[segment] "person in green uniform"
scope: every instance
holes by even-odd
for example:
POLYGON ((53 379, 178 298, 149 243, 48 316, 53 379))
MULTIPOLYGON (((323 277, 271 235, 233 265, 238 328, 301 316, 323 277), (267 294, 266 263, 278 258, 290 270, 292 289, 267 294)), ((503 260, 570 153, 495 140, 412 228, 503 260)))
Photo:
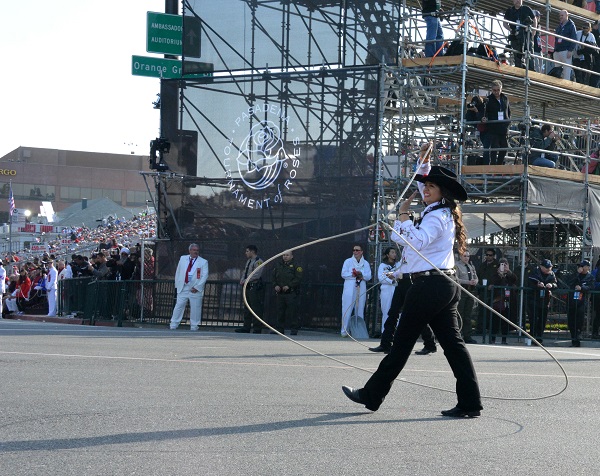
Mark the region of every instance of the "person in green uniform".
POLYGON ((290 335, 298 335, 299 323, 297 316, 297 304, 299 292, 299 288, 302 280, 303 269, 294 263, 293 255, 291 251, 287 251, 282 254, 282 259, 275 266, 272 273, 272 283, 277 296, 277 330, 283 334, 286 328, 291 330, 290 335))

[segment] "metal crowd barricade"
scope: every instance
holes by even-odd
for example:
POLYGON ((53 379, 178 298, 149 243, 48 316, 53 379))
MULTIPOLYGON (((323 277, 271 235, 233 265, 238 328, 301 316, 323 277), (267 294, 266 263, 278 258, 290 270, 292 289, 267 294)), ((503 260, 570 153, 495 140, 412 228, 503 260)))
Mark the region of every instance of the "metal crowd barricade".
MULTIPOLYGON (((126 281, 100 280, 93 278, 75 278, 60 281, 58 288, 58 315, 82 317, 92 325, 104 321, 113 321, 119 326, 145 323, 168 326, 176 298, 176 293, 173 280, 130 280, 126 281)), ((298 315, 302 327, 325 329, 339 329, 341 322, 341 303, 342 283, 317 283, 302 285, 300 292, 298 315)), ((243 323, 244 308, 242 300, 242 288, 238 281, 226 280, 208 280, 205 286, 201 326, 226 327, 239 326, 243 323)), ((276 321, 276 297, 271 284, 266 282, 265 287, 263 319, 270 323, 276 321)), ((365 319, 369 323, 379 308, 378 302, 367 303, 365 319)), ((189 318, 189 306, 184 315, 184 325, 189 318)))

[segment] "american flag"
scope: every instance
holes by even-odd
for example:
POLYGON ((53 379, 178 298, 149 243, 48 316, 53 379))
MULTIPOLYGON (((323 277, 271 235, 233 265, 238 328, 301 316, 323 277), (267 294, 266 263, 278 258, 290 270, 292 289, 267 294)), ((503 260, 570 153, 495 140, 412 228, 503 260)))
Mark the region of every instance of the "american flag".
POLYGON ((8 201, 10 209, 10 215, 11 217, 13 213, 16 208, 13 193, 12 188, 12 184, 10 184, 9 194, 8 201))

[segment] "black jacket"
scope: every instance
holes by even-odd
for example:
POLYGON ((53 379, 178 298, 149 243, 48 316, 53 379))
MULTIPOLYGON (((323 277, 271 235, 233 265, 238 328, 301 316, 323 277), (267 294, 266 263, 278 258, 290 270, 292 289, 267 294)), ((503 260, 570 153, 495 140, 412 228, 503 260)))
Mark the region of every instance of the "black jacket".
POLYGON ((505 94, 501 93, 499 102, 492 92, 487 98, 486 116, 488 121, 497 121, 499 112, 504 112, 504 118, 502 122, 496 123, 487 123, 486 131, 489 133, 498 135, 507 134, 510 123, 511 110, 510 108, 509 99, 505 94))
POLYGON ((439 12, 441 8, 441 0, 422 0, 422 12, 424 15, 436 12, 439 12))

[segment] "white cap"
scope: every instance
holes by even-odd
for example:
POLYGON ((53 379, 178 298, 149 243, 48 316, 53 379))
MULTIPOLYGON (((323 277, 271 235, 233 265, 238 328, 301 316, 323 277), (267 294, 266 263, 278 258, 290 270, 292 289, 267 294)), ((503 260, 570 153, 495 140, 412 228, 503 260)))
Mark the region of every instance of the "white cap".
POLYGON ((121 254, 126 253, 126 254, 130 254, 130 250, 128 248, 124 247, 122 247, 120 252, 121 254))

